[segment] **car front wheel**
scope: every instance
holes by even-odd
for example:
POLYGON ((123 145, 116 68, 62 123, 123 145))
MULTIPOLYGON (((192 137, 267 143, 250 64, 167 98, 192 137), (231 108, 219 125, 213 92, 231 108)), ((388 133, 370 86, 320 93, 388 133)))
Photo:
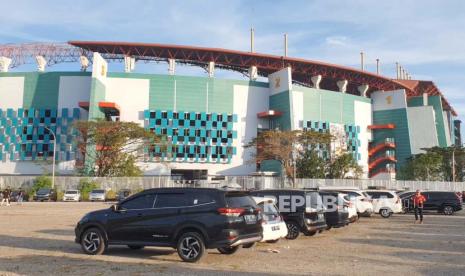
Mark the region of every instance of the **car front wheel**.
POLYGON ((286 222, 286 225, 288 229, 288 233, 286 237, 286 239, 292 240, 296 239, 299 235, 300 233, 300 229, 298 224, 292 221, 288 222, 286 222))
POLYGON ((248 243, 243 245, 242 247, 245 248, 251 248, 257 243, 253 242, 255 243, 248 243))
POLYGON ((106 246, 104 237, 100 230, 96 228, 91 228, 87 230, 86 230, 82 236, 81 241, 81 246, 83 250, 86 254, 93 255, 98 255, 102 254, 105 250, 106 246))
POLYGON ((453 207, 451 206, 445 206, 443 209, 443 213, 446 215, 453 215, 454 211, 453 207))
POLYGON ((392 214, 392 212, 388 209, 384 209, 380 210, 380 215, 384 218, 389 218, 392 214))
POLYGON ((234 254, 239 248, 239 246, 235 246, 231 247, 225 247, 217 248, 218 251, 222 254, 231 255, 229 254, 234 254))
POLYGON ((183 261, 190 262, 196 262, 201 259, 205 252, 205 245, 203 239, 201 235, 195 232, 187 232, 182 235, 178 240, 177 245, 177 250, 178 254, 183 261))

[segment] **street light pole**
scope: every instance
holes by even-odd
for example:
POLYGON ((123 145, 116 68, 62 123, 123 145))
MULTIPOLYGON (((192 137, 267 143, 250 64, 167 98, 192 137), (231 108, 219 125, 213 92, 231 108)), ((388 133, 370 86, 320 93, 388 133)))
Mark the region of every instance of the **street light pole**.
POLYGON ((49 128, 45 126, 43 127, 50 132, 52 134, 54 142, 53 145, 53 153, 52 170, 52 190, 55 186, 55 168, 56 150, 56 136, 54 132, 49 128))

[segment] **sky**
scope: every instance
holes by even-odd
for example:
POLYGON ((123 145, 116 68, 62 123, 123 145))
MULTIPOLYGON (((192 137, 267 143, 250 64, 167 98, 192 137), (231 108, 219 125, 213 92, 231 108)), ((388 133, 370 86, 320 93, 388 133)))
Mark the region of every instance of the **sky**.
MULTIPOLYGON (((283 55, 283 34, 287 32, 289 39, 288 56, 321 61, 360 68, 360 51, 364 51, 367 71, 375 71, 375 59, 380 58, 381 74, 395 77, 395 61, 405 67, 413 79, 430 80, 434 81, 458 113, 461 120, 465 119, 465 99, 462 95, 462 84, 465 80, 465 1, 392 0, 388 1, 353 0, 289 1, 259 0, 173 1, 137 0, 127 1, 114 0, 46 1, 0 0, 5 8, 0 19, 0 43, 53 42, 65 42, 71 40, 90 40, 147 42, 215 47, 249 51, 250 27, 255 28, 255 52, 283 55)), ((166 72, 166 65, 136 64, 136 72, 166 72)), ((177 74, 201 75, 206 73, 200 69, 177 67, 177 74)), ((65 64, 51 67, 46 70, 78 70, 79 64, 65 64)), ((111 69, 122 71, 122 64, 113 64, 111 69)), ((14 68, 14 71, 28 71, 28 66, 14 68)), ((218 77, 232 77, 230 73, 222 72, 218 77)))

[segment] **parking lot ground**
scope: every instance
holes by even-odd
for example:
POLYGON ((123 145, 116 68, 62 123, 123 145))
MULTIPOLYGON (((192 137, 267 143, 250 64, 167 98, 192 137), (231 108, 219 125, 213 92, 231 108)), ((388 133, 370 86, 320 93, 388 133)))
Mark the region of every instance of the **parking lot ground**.
POLYGON ((111 247, 103 256, 89 256, 82 253, 79 245, 74 243, 74 225, 86 213, 93 210, 110 207, 105 203, 25 203, 21 206, 0 207, 0 275, 152 275, 156 273, 171 275, 231 275, 235 274, 256 275, 270 274, 345 275, 465 275, 465 217, 463 213, 452 216, 427 214, 423 225, 413 225, 413 215, 396 215, 389 219, 383 219, 376 215, 371 218, 363 218, 347 227, 324 232, 312 237, 302 236, 293 241, 283 240, 276 244, 260 244, 251 249, 242 249, 233 255, 221 255, 215 250, 210 250, 200 263, 192 264, 181 262, 174 250, 169 248, 151 248, 135 251, 122 247, 111 247), (272 253, 273 248, 279 253, 272 253))

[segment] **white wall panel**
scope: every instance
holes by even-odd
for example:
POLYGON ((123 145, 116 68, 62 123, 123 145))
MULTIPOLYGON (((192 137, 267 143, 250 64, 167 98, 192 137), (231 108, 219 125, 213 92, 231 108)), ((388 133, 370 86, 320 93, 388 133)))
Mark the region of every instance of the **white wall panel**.
POLYGON ((405 94, 405 90, 401 89, 402 90, 386 91, 378 91, 371 93, 371 97, 373 105, 373 111, 390 110, 395 109, 406 108, 407 106, 406 98, 405 94))
POLYGON ((111 78, 107 78, 106 83, 106 101, 116 103, 120 108, 120 121, 127 121, 136 122, 143 126, 144 124, 143 111, 149 108, 149 86, 150 80, 148 79, 111 78))
POLYGON ((372 133, 367 127, 372 124, 372 114, 371 110, 373 106, 369 103, 358 101, 354 101, 354 112, 355 110, 354 119, 354 124, 360 127, 359 139, 361 143, 359 147, 359 152, 362 158, 358 161, 359 165, 363 167, 364 177, 365 179, 368 175, 368 143, 372 138, 372 133))
MULTIPOLYGON (((60 76, 59 88, 58 105, 58 109, 67 108, 69 109, 78 108, 78 103, 82 101, 90 101, 91 80, 91 76, 60 76)), ((85 119, 87 116, 87 112, 86 112, 81 109, 81 119, 85 119), (86 114, 84 117, 82 114, 86 114)))
POLYGON ((14 108, 15 109, 23 107, 24 85, 24 77, 0 77, 0 109, 14 108))
POLYGON ((304 108, 303 104, 304 100, 303 96, 303 92, 292 91, 291 95, 292 97, 292 109, 291 113, 292 119, 292 128, 293 130, 298 129, 302 129, 303 120, 304 114, 304 108))

